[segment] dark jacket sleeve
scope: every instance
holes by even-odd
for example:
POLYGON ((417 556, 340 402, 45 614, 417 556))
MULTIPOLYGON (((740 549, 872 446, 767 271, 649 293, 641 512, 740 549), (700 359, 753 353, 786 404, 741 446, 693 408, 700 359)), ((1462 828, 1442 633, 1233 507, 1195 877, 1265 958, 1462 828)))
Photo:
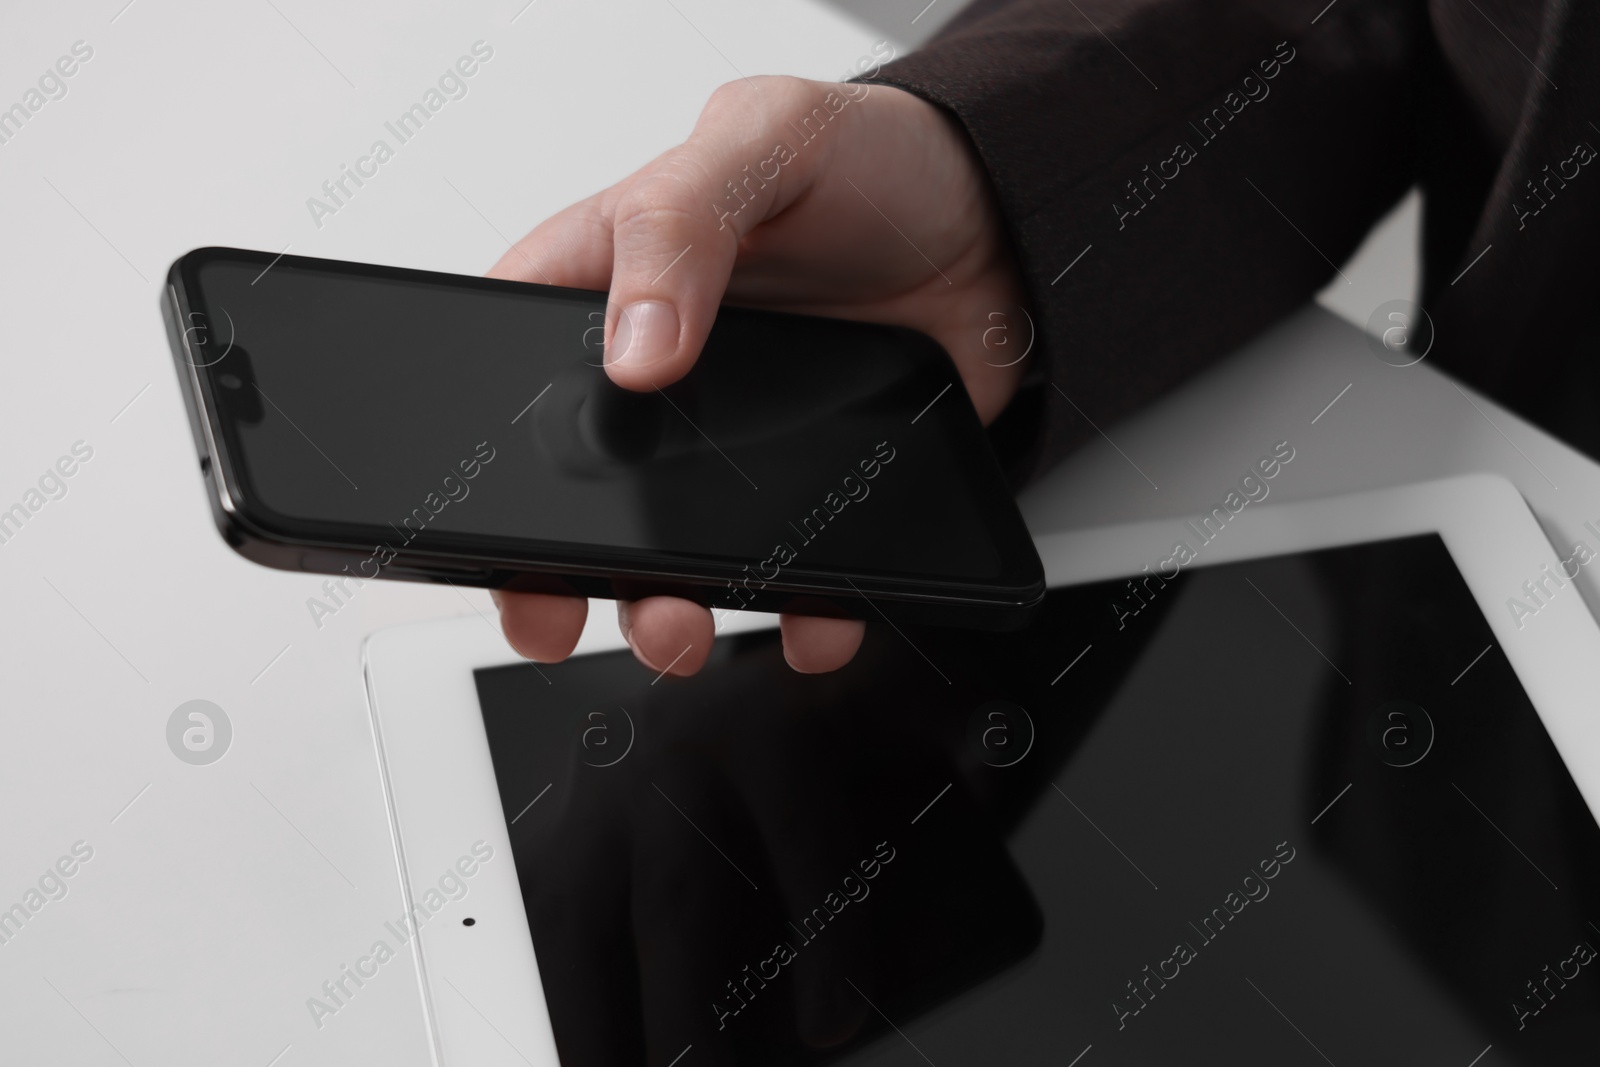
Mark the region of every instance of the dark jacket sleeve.
POLYGON ((966 130, 990 176, 1029 288, 1037 337, 1028 383, 994 429, 1013 480, 1033 478, 1074 448, 1307 301, 1415 178, 1410 148, 1416 99, 1414 58, 1426 23, 1422 5, 1401 0, 1037 0, 976 0, 922 50, 887 65, 868 81, 906 89, 952 112, 966 130))

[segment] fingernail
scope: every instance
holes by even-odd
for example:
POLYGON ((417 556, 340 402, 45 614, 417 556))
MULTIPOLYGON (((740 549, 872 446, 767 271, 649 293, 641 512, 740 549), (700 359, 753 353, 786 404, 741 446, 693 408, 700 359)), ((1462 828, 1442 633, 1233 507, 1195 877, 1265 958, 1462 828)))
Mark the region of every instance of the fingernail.
POLYGON ((679 334, 679 321, 674 305, 660 301, 641 301, 630 305, 620 314, 611 342, 604 354, 605 364, 617 363, 624 366, 641 367, 660 361, 676 351, 679 334))

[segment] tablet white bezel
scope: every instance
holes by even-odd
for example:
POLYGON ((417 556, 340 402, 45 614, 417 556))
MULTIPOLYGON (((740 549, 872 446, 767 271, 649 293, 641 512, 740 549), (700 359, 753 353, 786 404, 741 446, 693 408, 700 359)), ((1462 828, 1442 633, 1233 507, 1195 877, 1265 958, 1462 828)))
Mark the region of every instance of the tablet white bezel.
MULTIPOLYGON (((370 636, 363 651, 369 702, 406 906, 479 839, 494 849, 494 857, 473 876, 468 895, 422 929, 413 944, 436 1064, 531 1063, 539 1067, 557 1062, 472 674, 476 669, 519 662, 494 626, 470 617, 391 628, 370 636), (470 929, 459 920, 470 914, 479 919, 470 929)), ((1590 708, 1592 694, 1600 691, 1600 630, 1570 581, 1518 626, 1507 602, 1546 567, 1559 574, 1560 560, 1515 487, 1498 476, 1477 475, 1304 502, 1248 504, 1188 566, 1201 566, 1429 532, 1439 533, 1592 812, 1600 816, 1600 718, 1590 708)), ((1182 518, 1039 535, 1035 537, 1051 588, 1156 570, 1179 539, 1195 543, 1182 518)), ((625 648, 609 611, 593 611, 575 655, 625 648)), ((721 633, 769 628, 774 617, 743 613, 726 619, 721 633)), ((1475 653, 1463 649, 1463 668, 1475 653)))
MULTIPOLYGON (((422 924, 411 944, 435 1064, 557 1067, 558 1062, 479 707, 473 671, 483 668, 524 662, 509 648, 497 627, 485 618, 467 617, 393 627, 373 633, 362 646, 369 708, 406 909, 479 840, 494 851, 469 880, 467 894, 438 912, 439 920, 422 924), (462 918, 477 919, 473 927, 462 926, 462 918)), ((626 648, 611 611, 592 610, 574 656, 626 648)), ((744 632, 773 627, 775 616, 742 613, 725 617, 718 633, 744 632)))

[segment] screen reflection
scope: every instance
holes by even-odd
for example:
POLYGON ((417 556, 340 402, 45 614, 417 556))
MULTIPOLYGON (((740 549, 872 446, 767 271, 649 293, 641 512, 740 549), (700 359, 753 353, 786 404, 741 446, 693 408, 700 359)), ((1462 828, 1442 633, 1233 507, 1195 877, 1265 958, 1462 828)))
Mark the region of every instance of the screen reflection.
POLYGON ((874 627, 856 661, 835 675, 798 676, 786 667, 774 632, 725 638, 698 678, 656 680, 625 652, 478 672, 479 695, 559 1050, 568 1064, 686 1063, 794 1064, 1033 1063, 1462 1063, 1527 1064, 1592 1063, 1600 1028, 1598 830, 1441 541, 1433 535, 1203 569, 1138 587, 1139 613, 1112 608, 1137 594, 1123 581, 1054 591, 1030 629, 1005 635, 874 627))

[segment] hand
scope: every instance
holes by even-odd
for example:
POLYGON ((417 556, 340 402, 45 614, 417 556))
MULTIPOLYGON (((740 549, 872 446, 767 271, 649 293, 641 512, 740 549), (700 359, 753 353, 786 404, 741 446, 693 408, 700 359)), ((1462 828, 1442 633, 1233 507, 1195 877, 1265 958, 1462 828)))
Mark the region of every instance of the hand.
MULTIPOLYGON (((562 211, 533 230, 494 266, 490 277, 610 291, 605 327, 605 369, 615 384, 640 391, 666 386, 690 372, 724 297, 741 304, 912 327, 932 335, 950 352, 981 419, 989 423, 1008 403, 1024 370, 1019 361, 1003 367, 983 343, 995 312, 1007 314, 1025 301, 1020 275, 982 167, 964 133, 947 114, 910 93, 887 87, 766 77, 727 84, 713 94, 688 140, 615 185, 562 211)), ((690 676, 705 662, 715 633, 710 610, 670 596, 618 603, 618 625, 638 659, 653 670, 690 676)), ((588 604, 579 598, 496 591, 503 629, 514 649, 532 659, 553 663, 569 655, 582 631, 588 604)), ((860 621, 783 615, 780 623, 788 665, 806 674, 834 670, 851 660, 863 637, 860 621)))

